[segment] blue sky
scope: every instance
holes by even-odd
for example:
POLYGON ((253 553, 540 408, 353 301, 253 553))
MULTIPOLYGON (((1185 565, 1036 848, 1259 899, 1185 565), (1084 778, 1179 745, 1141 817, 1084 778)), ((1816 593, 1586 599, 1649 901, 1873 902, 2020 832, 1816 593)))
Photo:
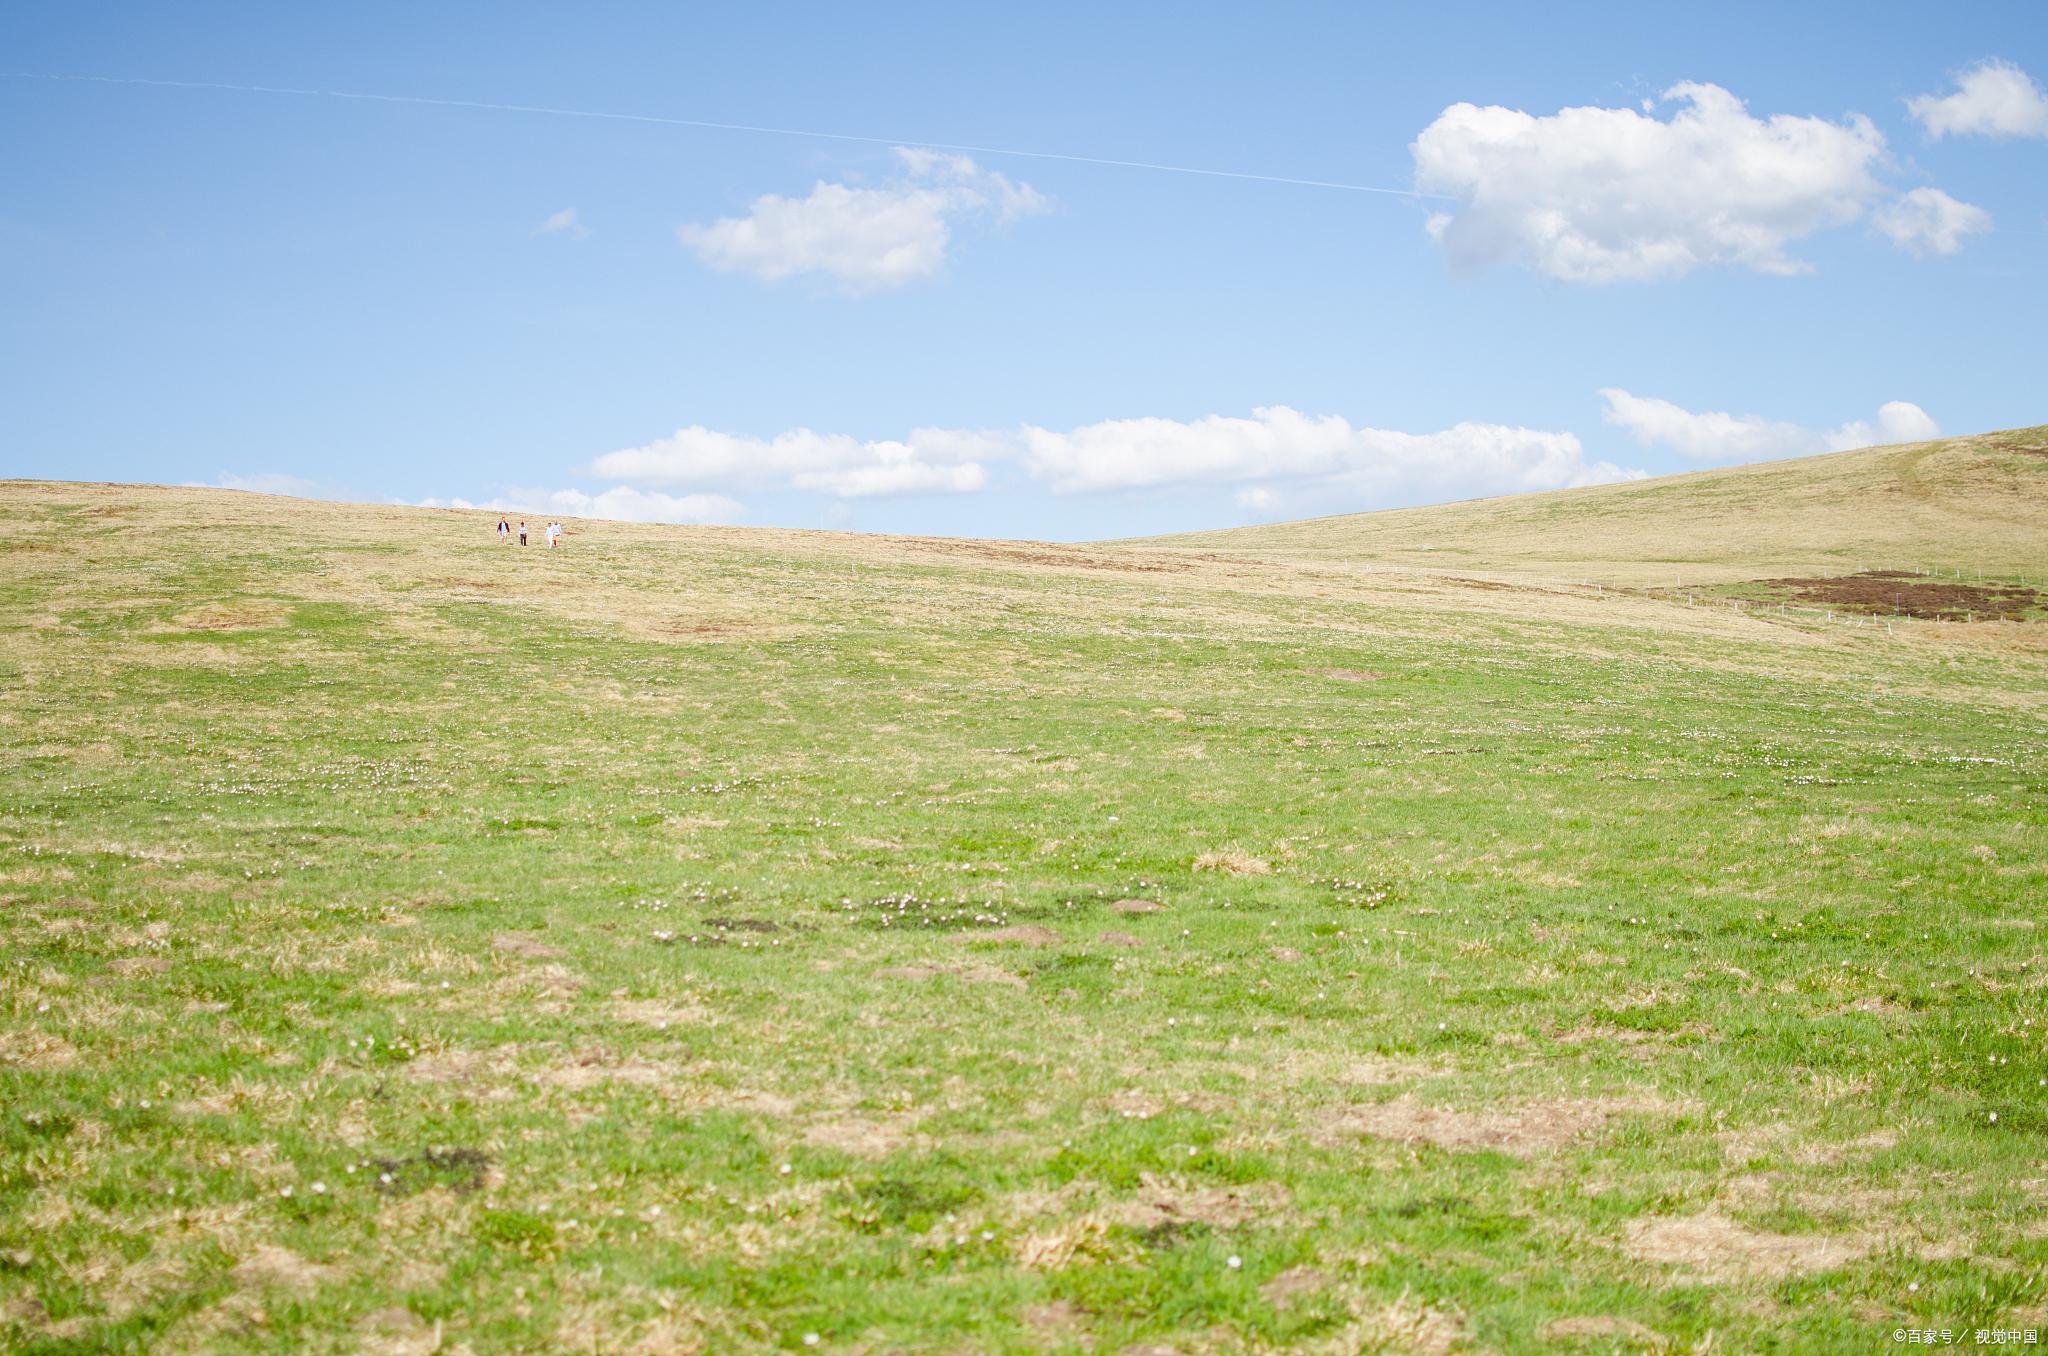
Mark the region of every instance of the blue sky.
POLYGON ((1856 6, 1303 6, 9 5, 0 23, 0 475, 267 486, 359 499, 513 504, 548 513, 1071 539, 1177 530, 1536 488, 2047 420, 2048 8, 1856 6), (767 126, 876 138, 848 141, 498 109, 22 76, 62 75, 349 92, 767 126), (938 142, 1435 192, 1411 197, 929 147, 938 142))

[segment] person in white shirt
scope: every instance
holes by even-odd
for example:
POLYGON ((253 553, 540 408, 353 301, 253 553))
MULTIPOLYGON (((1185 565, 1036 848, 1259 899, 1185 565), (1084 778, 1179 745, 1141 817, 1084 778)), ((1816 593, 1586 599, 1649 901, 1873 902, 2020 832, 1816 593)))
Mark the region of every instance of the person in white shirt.
POLYGON ((562 530, 558 522, 550 521, 547 526, 546 533, 548 546, 552 548, 556 547, 562 530))

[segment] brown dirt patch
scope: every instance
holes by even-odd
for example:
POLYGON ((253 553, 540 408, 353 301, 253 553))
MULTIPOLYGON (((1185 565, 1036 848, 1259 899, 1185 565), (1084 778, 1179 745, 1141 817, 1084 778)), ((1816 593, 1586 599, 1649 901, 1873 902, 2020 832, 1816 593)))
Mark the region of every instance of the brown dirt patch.
POLYGON ((284 1248, 264 1245, 256 1248, 233 1268, 230 1274, 241 1285, 253 1288, 270 1288, 301 1292, 312 1291, 336 1276, 333 1268, 313 1263, 284 1248))
POLYGON ((1612 1116, 1640 1108, 1624 1102, 1600 1099, 1542 1100, 1467 1111, 1427 1105, 1409 1094, 1388 1102, 1343 1108, 1332 1120, 1327 1131, 1338 1138, 1360 1135, 1406 1143, 1428 1143, 1450 1151, 1493 1150, 1511 1154, 1525 1154, 1559 1148, 1602 1127, 1612 1116))
POLYGON ((914 1138, 912 1131, 916 1116, 881 1118, 847 1116, 815 1120, 804 1127, 800 1136, 806 1144, 860 1157, 884 1157, 911 1143, 914 1138))
POLYGON ((1338 681, 1353 683, 1373 682, 1385 680, 1389 676, 1381 672, 1343 668, 1327 668, 1319 671, 1322 676, 1338 681))
POLYGON ((1200 871, 1218 871, 1235 876, 1267 875, 1271 873, 1271 864, 1263 860, 1233 849, 1202 853, 1194 860, 1193 869, 1200 871))
POLYGON ((643 1061, 621 1060, 604 1050, 578 1051, 563 1062, 547 1068, 539 1075, 544 1082, 571 1091, 580 1091, 608 1083, 617 1083, 638 1086, 656 1086, 674 1081, 677 1076, 674 1070, 643 1061))
POLYGON ((1304 958, 1304 953, 1293 947, 1277 946, 1271 949, 1271 957, 1276 961, 1286 963, 1298 961, 1304 958))
POLYGON ((498 933, 492 939, 493 949, 505 954, 528 959, 556 959, 562 954, 559 950, 539 941, 530 935, 519 933, 498 933))
POLYGON ((1104 944, 1128 948, 1142 947, 1143 943, 1141 939, 1134 935, 1126 932, 1112 930, 1101 933, 1099 940, 1104 944))
POLYGON ((1139 915, 1155 913, 1163 911, 1165 906, 1154 901, 1134 898, 1115 901, 1109 907, 1114 912, 1126 915, 1139 915))
POLYGON ((1790 601, 1882 615, 1902 615, 1924 619, 1959 620, 1971 615, 1981 619, 2023 620, 2029 613, 2048 610, 2048 594, 2029 586, 2009 583, 1972 583, 1886 570, 1837 577, 1785 578, 1760 581, 1776 596, 1790 601))
POLYGON ((409 1077, 429 1083, 458 1084, 474 1081, 488 1074, 502 1074, 511 1072, 513 1066, 510 1058, 501 1052, 466 1049, 452 1049, 423 1054, 414 1058, 404 1066, 409 1077))
POLYGON ((1715 1282, 1778 1278, 1836 1268, 1855 1260, 1871 1250, 1868 1242, 1844 1237, 1782 1235, 1752 1229, 1712 1211, 1692 1216, 1639 1219, 1629 1226, 1627 1250, 1639 1260, 1685 1269, 1688 1279, 1715 1282))
POLYGON ((1276 1310, 1285 1310, 1304 1298, 1320 1292, 1329 1286, 1330 1278, 1318 1268, 1304 1264, 1286 1270, 1273 1277, 1260 1287, 1261 1293, 1276 1310))
POLYGON ((1143 1174, 1139 1192, 1113 1212, 1117 1222, 1141 1231, 1176 1231, 1195 1224, 1219 1229, 1230 1228, 1273 1217, 1287 1206, 1289 1198, 1285 1189, 1274 1182, 1221 1187, 1192 1186, 1151 1174, 1143 1174))

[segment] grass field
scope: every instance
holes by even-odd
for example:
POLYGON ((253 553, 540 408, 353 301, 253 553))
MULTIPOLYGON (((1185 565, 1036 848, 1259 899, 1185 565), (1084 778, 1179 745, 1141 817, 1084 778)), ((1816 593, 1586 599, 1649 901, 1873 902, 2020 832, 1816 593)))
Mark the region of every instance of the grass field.
POLYGON ((2048 621, 1841 623, 1543 581, 1582 574, 1653 587, 1672 563, 1715 586, 1924 560, 2009 583, 2048 575, 2048 429, 1640 485, 1161 542, 1077 547, 582 523, 558 551, 497 546, 488 515, 329 505, 198 490, 0 483, 0 942, 0 1347, 27 1352, 1701 1352, 1894 1350, 1896 1329, 2048 1329, 2048 1000, 2040 925, 2048 879, 2048 621))

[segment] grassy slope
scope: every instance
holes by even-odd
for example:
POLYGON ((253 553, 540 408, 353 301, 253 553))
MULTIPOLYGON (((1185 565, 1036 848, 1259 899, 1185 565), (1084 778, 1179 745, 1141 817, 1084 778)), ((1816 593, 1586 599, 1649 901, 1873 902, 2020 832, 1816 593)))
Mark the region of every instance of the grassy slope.
POLYGON ((559 552, 496 547, 481 515, 329 506, 198 491, 0 484, 0 785, 0 1345, 28 1351, 773 1351, 898 1351, 1633 1350, 1835 1351, 1885 1346, 1895 1325, 2041 1324, 2048 1011, 2040 960, 2048 656, 2040 624, 1829 629, 1622 597, 1146 548, 1067 548, 588 524, 559 552))
POLYGON ((1664 585, 1676 577, 1702 582, 1802 573, 1835 574, 1882 566, 1965 568, 2002 576, 2026 573, 2039 582, 2048 541, 2048 427, 1692 473, 1649 481, 1164 538, 1153 545, 1255 552, 1295 559, 1355 560, 1664 585))

